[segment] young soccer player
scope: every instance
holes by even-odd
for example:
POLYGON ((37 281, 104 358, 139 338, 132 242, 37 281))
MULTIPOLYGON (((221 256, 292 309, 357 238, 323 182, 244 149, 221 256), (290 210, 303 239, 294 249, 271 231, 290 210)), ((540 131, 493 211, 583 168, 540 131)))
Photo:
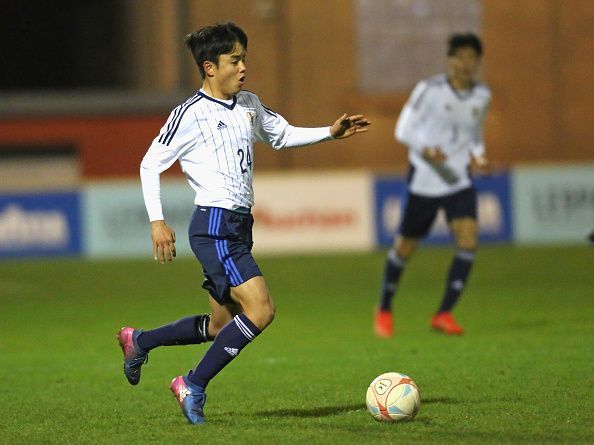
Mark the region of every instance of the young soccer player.
POLYGON ((448 41, 447 57, 448 73, 421 81, 415 88, 400 115, 395 130, 395 139, 408 146, 411 167, 408 179, 408 198, 400 228, 393 247, 388 251, 379 306, 375 315, 375 331, 378 336, 387 337, 393 335, 392 300, 405 266, 415 251, 420 240, 428 234, 440 208, 444 209, 450 230, 455 240, 456 251, 448 273, 446 287, 441 304, 431 321, 431 327, 450 335, 463 334, 463 328, 456 322, 451 313, 465 285, 473 264, 478 236, 476 192, 468 169, 472 161, 479 170, 488 171, 488 161, 486 157, 482 134, 483 121, 489 104, 491 95, 487 86, 475 80, 482 54, 482 43, 475 34, 453 34, 448 41))
POLYGON ((205 279, 202 287, 210 294, 210 314, 193 315, 147 332, 127 326, 119 330, 118 339, 124 354, 124 375, 133 386, 139 383, 141 367, 147 360, 149 351, 160 346, 196 344, 215 340, 193 371, 173 379, 170 388, 188 421, 193 424, 204 423, 205 390, 209 382, 273 321, 275 307, 261 272, 251 253, 253 220, 250 210, 254 202, 252 183, 254 141, 264 142, 277 149, 308 145, 324 141, 349 137, 364 132, 370 123, 363 115, 341 116, 330 127, 304 128, 292 126, 280 115, 263 105, 255 94, 242 90, 246 77, 246 58, 248 39, 245 33, 233 23, 221 23, 197 30, 186 37, 185 42, 192 53, 203 80, 202 88, 184 103, 174 109, 142 160, 140 172, 145 203, 151 224, 154 259, 163 263, 172 261, 175 256, 175 232, 164 220, 160 197, 160 174, 178 160, 190 185, 196 193, 195 208, 189 227, 190 246, 202 266, 205 279))

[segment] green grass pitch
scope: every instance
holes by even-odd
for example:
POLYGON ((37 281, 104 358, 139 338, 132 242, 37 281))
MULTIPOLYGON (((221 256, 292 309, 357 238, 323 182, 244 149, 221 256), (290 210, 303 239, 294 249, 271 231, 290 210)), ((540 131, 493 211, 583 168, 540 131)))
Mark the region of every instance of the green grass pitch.
POLYGON ((152 351, 139 387, 129 386, 121 372, 122 356, 114 335, 124 323, 148 329, 191 314, 208 310, 197 261, 184 257, 165 267, 150 261, 98 261, 69 260, 0 262, 0 444, 365 444, 594 444, 594 248, 585 247, 482 247, 469 284, 455 314, 468 331, 462 338, 447 337, 428 330, 429 319, 439 302, 452 251, 446 248, 422 248, 409 264, 395 302, 397 336, 386 341, 373 337, 372 314, 378 294, 385 252, 258 259, 278 308, 275 322, 208 386, 207 425, 188 425, 168 389, 171 378, 188 371, 203 355, 206 345, 163 348, 152 351), (365 390, 374 377, 386 371, 398 371, 411 375, 420 386, 422 402, 418 416, 408 424, 379 424, 365 410, 365 390))

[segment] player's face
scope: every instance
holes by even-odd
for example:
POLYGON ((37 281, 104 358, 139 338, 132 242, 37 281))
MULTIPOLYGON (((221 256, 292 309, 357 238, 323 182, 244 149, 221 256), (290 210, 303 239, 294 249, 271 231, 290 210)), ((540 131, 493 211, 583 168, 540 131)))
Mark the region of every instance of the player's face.
POLYGON ((463 47, 456 50, 454 54, 448 57, 449 75, 454 84, 467 87, 473 82, 477 73, 480 63, 480 57, 472 47, 463 47))
POLYGON ((224 99, 230 99, 240 91, 245 81, 246 73, 246 66, 245 62, 247 53, 244 47, 237 41, 232 52, 227 54, 220 55, 218 66, 213 66, 214 74, 211 81, 213 86, 224 99))

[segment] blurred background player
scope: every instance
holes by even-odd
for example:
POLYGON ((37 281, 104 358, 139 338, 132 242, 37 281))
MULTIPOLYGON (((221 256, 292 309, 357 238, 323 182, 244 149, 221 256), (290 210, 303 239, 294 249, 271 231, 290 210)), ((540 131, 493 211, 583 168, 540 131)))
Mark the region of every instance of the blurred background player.
POLYGON ((400 227, 393 246, 387 254, 381 297, 375 317, 375 331, 378 336, 386 337, 393 335, 393 320, 391 303, 406 264, 415 251, 420 240, 428 234, 440 208, 445 211, 449 228, 455 240, 456 251, 448 273, 446 287, 441 304, 431 321, 431 327, 447 334, 463 334, 463 328, 456 322, 451 313, 463 290, 472 267, 478 240, 477 209, 477 198, 469 170, 471 163, 482 172, 487 172, 489 167, 485 152, 482 134, 483 121, 487 111, 491 95, 487 86, 475 80, 482 56, 482 43, 475 34, 453 34, 448 40, 447 59, 448 72, 418 83, 400 114, 395 131, 395 136, 398 141, 408 146, 410 167, 408 178, 408 199, 400 227))
POLYGON ((145 203, 151 224, 154 258, 162 263, 169 262, 175 257, 175 231, 165 223, 160 196, 160 175, 178 159, 191 187, 196 191, 196 207, 190 222, 189 233, 191 247, 202 266, 205 279, 202 287, 209 292, 211 313, 187 317, 162 327, 147 331, 126 327, 119 330, 118 339, 124 353, 124 374, 132 385, 139 384, 141 367, 147 360, 149 351, 159 346, 194 344, 215 340, 195 369, 172 380, 170 388, 189 422, 195 424, 204 422, 205 389, 212 378, 219 372, 271 323, 275 314, 275 307, 261 272, 251 254, 253 217, 250 210, 254 202, 252 185, 254 140, 264 142, 277 149, 307 145, 338 138, 345 138, 365 131, 369 122, 362 115, 342 116, 330 127, 314 128, 293 127, 281 116, 264 106, 254 93, 241 91, 246 78, 247 35, 233 23, 221 23, 203 28, 187 36, 185 41, 193 55, 203 79, 202 89, 172 112, 143 159, 140 170, 145 203))

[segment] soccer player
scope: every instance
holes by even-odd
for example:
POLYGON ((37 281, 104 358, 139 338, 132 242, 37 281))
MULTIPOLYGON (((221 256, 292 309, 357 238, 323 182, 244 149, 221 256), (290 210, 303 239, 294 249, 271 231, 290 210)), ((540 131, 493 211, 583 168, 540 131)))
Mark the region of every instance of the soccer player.
POLYGON ((466 283, 473 264, 478 239, 477 210, 477 198, 469 170, 471 163, 482 173, 488 172, 489 164, 485 154, 482 132, 483 121, 492 95, 487 86, 475 80, 483 52, 480 39, 472 33, 451 35, 448 42, 447 57, 448 72, 418 83, 398 118, 395 130, 395 139, 408 146, 410 167, 408 178, 408 199, 398 234, 387 256, 380 300, 375 316, 375 331, 378 336, 387 337, 393 335, 392 300, 407 262, 414 253, 420 240, 428 234, 440 208, 444 210, 450 230, 455 240, 456 251, 448 273, 446 286, 441 304, 430 322, 432 328, 450 335, 460 335, 464 330, 453 317, 451 311, 457 302, 466 283))
POLYGON ((205 390, 209 382, 274 320, 275 307, 261 272, 251 253, 253 219, 250 210, 254 202, 252 183, 254 141, 265 142, 277 150, 348 137, 365 132, 370 123, 363 115, 341 116, 330 126, 318 128, 303 128, 290 125, 283 117, 262 104, 256 94, 242 90, 246 77, 246 59, 248 39, 244 31, 232 23, 221 23, 192 32, 184 41, 193 54, 203 81, 202 88, 172 112, 142 160, 140 171, 144 199, 151 224, 154 259, 162 263, 171 262, 176 255, 174 230, 165 223, 160 196, 160 174, 178 160, 189 183, 196 193, 194 212, 189 225, 189 236, 191 248, 202 266, 205 279, 202 286, 210 295, 210 314, 193 315, 155 329, 144 331, 125 326, 118 332, 118 340, 124 353, 124 373, 131 385, 139 384, 142 366, 147 361, 149 351, 160 346, 195 344, 214 341, 194 370, 173 379, 170 388, 189 422, 196 425, 204 422, 205 390))

